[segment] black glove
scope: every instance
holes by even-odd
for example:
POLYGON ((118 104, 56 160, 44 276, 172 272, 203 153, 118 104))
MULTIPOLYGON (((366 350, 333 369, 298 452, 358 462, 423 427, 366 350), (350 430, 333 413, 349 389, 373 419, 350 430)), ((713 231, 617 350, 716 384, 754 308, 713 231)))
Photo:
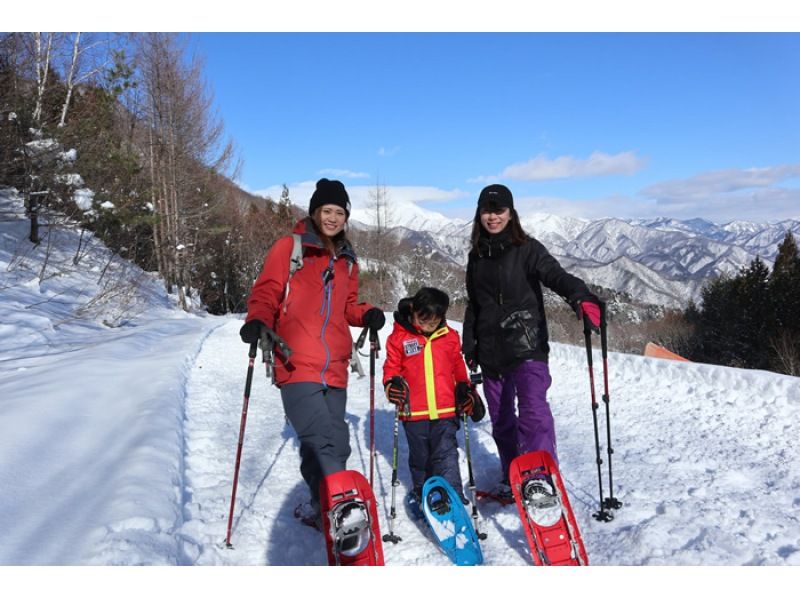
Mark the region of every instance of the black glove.
POLYGON ((455 389, 456 407, 456 412, 459 416, 464 414, 471 415, 474 407, 474 388, 469 382, 458 382, 455 389))
POLYGON ((363 318, 363 325, 369 328, 371 331, 376 332, 384 326, 385 322, 385 316, 382 310, 374 307, 364 313, 363 318))
POLYGON ((243 342, 247 344, 257 343, 261 337, 261 330, 266 325, 259 320, 254 319, 245 323, 240 330, 240 336, 243 342))
POLYGON ((408 399, 408 387, 405 379, 401 376, 393 376, 385 385, 385 391, 387 399, 402 410, 406 410, 406 403, 408 399))
POLYGON ((482 420, 485 416, 486 410, 482 400, 474 384, 463 382, 459 382, 456 387, 456 412, 458 415, 467 414, 476 423, 482 420))

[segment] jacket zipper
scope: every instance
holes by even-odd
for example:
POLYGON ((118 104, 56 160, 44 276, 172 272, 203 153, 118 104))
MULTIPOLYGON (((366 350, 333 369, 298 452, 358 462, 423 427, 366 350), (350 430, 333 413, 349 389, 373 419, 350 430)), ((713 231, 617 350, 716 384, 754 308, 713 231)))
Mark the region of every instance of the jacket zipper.
POLYGON ((503 292, 502 288, 503 278, 503 268, 501 263, 498 263, 498 278, 497 282, 498 288, 498 303, 501 307, 503 304, 503 292))
POLYGON ((320 314, 325 314, 323 325, 321 329, 320 338, 326 354, 326 359, 325 364, 320 374, 323 387, 327 388, 328 386, 325 380, 325 375, 330 364, 330 350, 325 339, 325 332, 330 318, 331 310, 331 298, 333 282, 333 278, 328 275, 333 272, 334 263, 336 258, 332 257, 326 270, 323 274, 324 285, 323 294, 323 301, 320 314))

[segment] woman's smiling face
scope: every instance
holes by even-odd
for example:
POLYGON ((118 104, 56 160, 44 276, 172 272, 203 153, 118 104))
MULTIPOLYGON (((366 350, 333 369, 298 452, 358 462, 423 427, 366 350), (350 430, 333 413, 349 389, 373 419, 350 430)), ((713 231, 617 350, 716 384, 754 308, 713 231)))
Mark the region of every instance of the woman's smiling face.
POLYGON ((506 227, 510 220, 510 212, 509 208, 503 208, 498 210, 490 210, 482 209, 480 213, 480 220, 483 227, 489 234, 496 234, 502 232, 506 227))
POLYGON ((339 206, 332 204, 323 204, 314 214, 315 222, 321 233, 327 237, 333 237, 343 230, 347 220, 347 215, 344 209, 339 206))

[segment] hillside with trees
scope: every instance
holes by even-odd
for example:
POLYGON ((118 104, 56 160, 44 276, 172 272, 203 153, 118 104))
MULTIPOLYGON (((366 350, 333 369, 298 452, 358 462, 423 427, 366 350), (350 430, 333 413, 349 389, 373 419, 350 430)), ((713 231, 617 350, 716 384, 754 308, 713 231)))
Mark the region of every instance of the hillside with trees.
MULTIPOLYGON (((113 34, 8 33, 0 35, 0 186, 13 187, 24 197, 26 212, 31 222, 30 241, 46 250, 50 231, 60 227, 79 227, 97 236, 120 256, 160 275, 169 293, 175 293, 183 310, 200 303, 216 314, 243 310, 244 300, 272 242, 288 230, 295 216, 287 197, 278 203, 245 192, 232 182, 238 170, 233 143, 226 138, 203 77, 201 60, 188 54, 185 38, 168 33, 113 34)), ((81 246, 75 251, 75 265, 81 260, 81 246)))

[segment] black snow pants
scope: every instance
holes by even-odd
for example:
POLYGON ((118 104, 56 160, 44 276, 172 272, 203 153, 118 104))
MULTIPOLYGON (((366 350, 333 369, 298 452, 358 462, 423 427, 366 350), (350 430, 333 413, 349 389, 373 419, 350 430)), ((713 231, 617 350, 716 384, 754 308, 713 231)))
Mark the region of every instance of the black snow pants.
POLYGON ((459 426, 457 417, 432 420, 404 421, 403 424, 409 448, 409 466, 411 473, 414 494, 420 496, 425 481, 430 477, 436 475, 443 477, 450 483, 459 495, 463 498, 463 484, 460 473, 456 434, 459 426))

